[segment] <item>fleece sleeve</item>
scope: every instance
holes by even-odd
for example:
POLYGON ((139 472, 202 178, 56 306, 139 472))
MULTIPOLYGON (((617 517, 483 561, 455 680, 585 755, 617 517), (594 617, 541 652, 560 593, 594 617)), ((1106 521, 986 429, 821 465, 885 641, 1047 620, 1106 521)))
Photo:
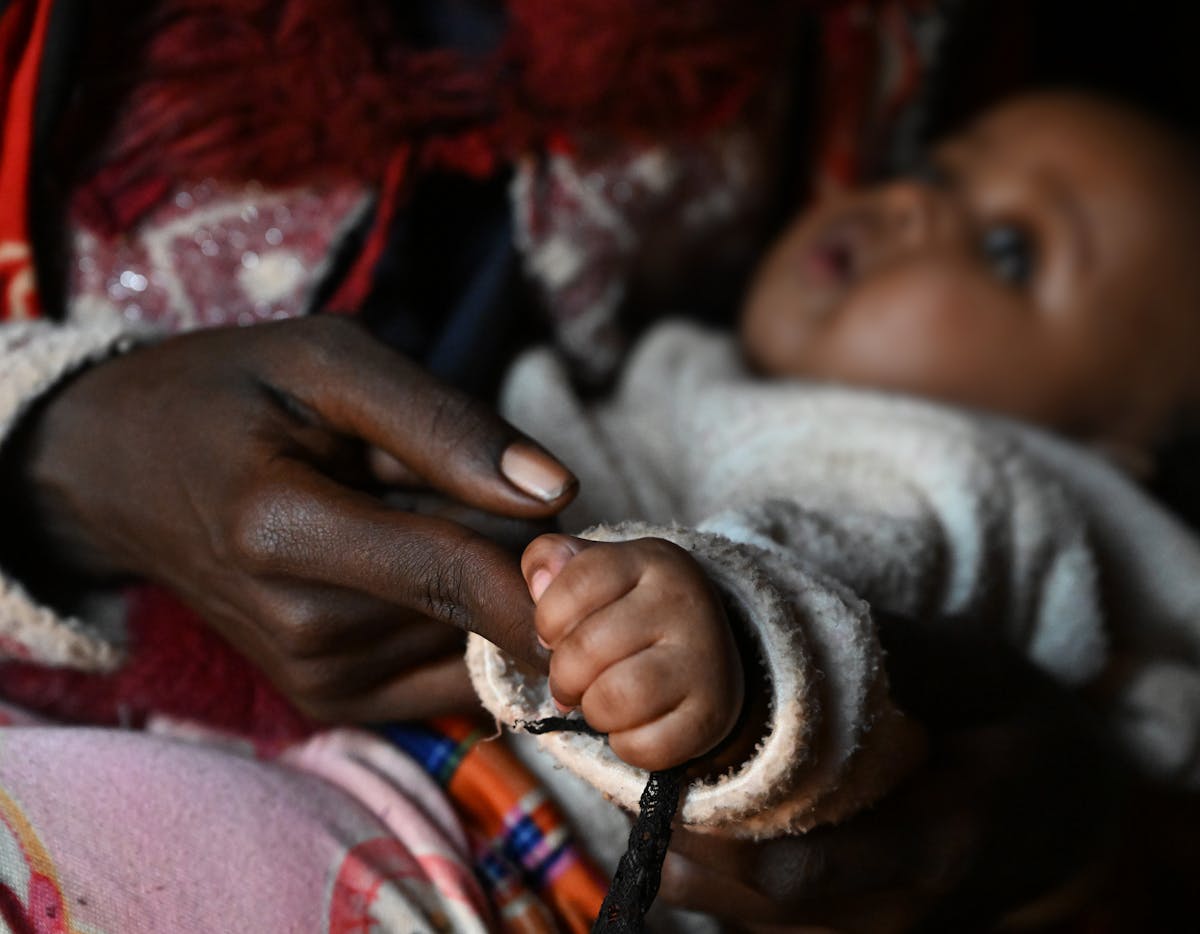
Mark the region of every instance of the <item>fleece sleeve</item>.
MULTIPOLYGON (((117 321, 98 321, 72 325, 41 321, 12 323, 0 326, 0 458, 6 455, 6 444, 17 425, 35 402, 73 372, 133 346, 139 336, 117 321)), ((111 628, 59 614, 34 600, 18 580, 0 568, 0 657, 34 661, 48 665, 93 670, 109 670, 119 662, 120 651, 115 647, 111 628)))
MULTIPOLYGON (((700 530, 632 522, 593 528, 583 535, 597 541, 619 541, 651 536, 668 539, 689 550, 723 594, 735 625, 743 627, 757 650, 770 703, 768 723, 753 755, 744 764, 712 780, 695 782, 686 793, 679 815, 684 824, 703 831, 743 837, 764 837, 805 830, 846 817, 876 800, 914 765, 922 749, 921 733, 890 704, 881 651, 867 606, 842 585, 766 549, 700 530)), ((468 664, 479 696, 498 720, 511 726, 556 713, 545 679, 528 680, 495 646, 474 637, 468 647, 468 664)), ((635 811, 647 774, 619 760, 602 739, 586 735, 557 733, 538 736, 537 741, 562 764, 622 806, 635 811)))
MULTIPOLYGON (((505 394, 505 414, 569 463, 581 479, 581 495, 564 514, 564 528, 593 527, 583 535, 660 536, 687 546, 722 587, 740 623, 756 639, 770 683, 773 722, 754 759, 734 774, 690 791, 682 809, 685 822, 750 835, 803 828, 848 814, 884 791, 903 769, 908 739, 895 739, 906 725, 891 705, 870 607, 887 613, 974 627, 996 634, 1065 683, 1080 684, 1096 676, 1108 658, 1096 563, 1086 515, 1053 471, 1028 456, 1010 433, 967 413, 887 394, 756 379, 745 370, 733 341, 685 325, 668 323, 644 338, 610 401, 590 407, 573 394, 562 367, 546 352, 529 355, 510 375, 505 394), (892 769, 876 766, 875 752, 889 744, 900 751, 892 769)), ((477 643, 470 648, 477 688, 499 719, 508 723, 553 711, 541 685, 524 685, 498 654, 477 643)), ((542 742, 556 757, 622 804, 634 803, 641 776, 622 768, 592 739, 555 737, 542 742)))

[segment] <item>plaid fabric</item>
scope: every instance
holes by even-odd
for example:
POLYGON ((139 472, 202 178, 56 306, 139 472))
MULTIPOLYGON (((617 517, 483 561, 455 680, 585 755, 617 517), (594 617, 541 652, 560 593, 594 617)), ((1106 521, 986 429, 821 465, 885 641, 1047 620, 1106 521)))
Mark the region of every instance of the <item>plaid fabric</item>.
POLYGON ((513 934, 588 931, 598 914, 608 883, 572 839, 564 817, 533 776, 501 742, 488 742, 486 736, 466 720, 442 718, 420 726, 408 724, 385 727, 382 733, 418 762, 446 790, 472 839, 476 872, 494 906, 502 929, 513 934))

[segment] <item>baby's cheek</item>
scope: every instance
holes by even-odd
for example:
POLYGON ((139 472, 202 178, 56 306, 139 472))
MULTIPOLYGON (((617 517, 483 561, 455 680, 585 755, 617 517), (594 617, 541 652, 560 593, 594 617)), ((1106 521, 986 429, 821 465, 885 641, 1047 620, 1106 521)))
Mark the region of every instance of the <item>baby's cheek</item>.
POLYGON ((1021 312, 1011 307, 1011 300, 978 286, 973 277, 935 266, 903 269, 894 275, 879 275, 850 292, 825 331, 814 358, 815 375, 853 385, 897 391, 960 402, 971 402, 979 385, 988 382, 995 371, 1004 372, 1006 381, 1013 377, 1009 366, 1018 363, 1025 343, 1021 312))
POLYGON ((740 328, 742 345, 756 369, 767 375, 780 377, 801 376, 805 373, 806 346, 812 339, 814 317, 810 312, 811 298, 783 286, 766 286, 757 291, 743 313, 740 328))

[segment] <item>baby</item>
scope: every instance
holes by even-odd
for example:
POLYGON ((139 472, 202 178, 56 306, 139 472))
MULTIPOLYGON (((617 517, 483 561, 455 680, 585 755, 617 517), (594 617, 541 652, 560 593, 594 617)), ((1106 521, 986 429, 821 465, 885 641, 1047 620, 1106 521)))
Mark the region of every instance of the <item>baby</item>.
MULTIPOLYGON (((542 643, 551 651, 549 696, 560 711, 578 708, 624 763, 651 771, 709 755, 738 738, 777 740, 788 705, 804 701, 788 767, 772 773, 778 786, 805 784, 794 761, 835 747, 834 762, 815 766, 827 788, 794 796, 773 823, 736 823, 780 804, 778 789, 744 807, 746 796, 690 812, 693 823, 755 834, 797 830, 844 816, 882 793, 903 772, 920 743, 888 701, 870 613, 920 615, 994 627, 1042 667, 1073 683, 1091 680, 1119 654, 1136 655, 1156 630, 1199 641, 1192 572, 1200 556, 1190 536, 1092 453, 1141 476, 1158 448, 1200 405, 1200 187, 1190 148, 1157 123, 1117 104, 1079 94, 1047 93, 1006 102, 939 147, 911 174, 820 202, 783 232, 761 265, 743 306, 739 347, 676 324, 651 334, 636 352, 615 398, 589 410, 571 395, 563 370, 544 354, 519 365, 508 388, 507 415, 568 460, 581 478, 581 496, 567 522, 648 521, 575 536, 545 535, 531 543, 521 559, 542 643), (794 607, 788 624, 804 631, 803 644, 780 650, 760 623, 765 591, 794 607), (1138 631, 1122 629, 1115 603, 1140 599, 1138 631), (767 722, 742 710, 764 689, 772 693, 767 722), (1170 543, 1173 566, 1143 566, 1170 543), (1126 568, 1099 583, 1113 563, 1126 568)), ((547 712, 520 679, 478 643, 469 654, 476 686, 493 712, 510 721, 547 712)), ((633 804, 639 783, 591 761, 608 753, 558 738, 551 751, 620 803, 633 804)), ((1163 699, 1160 667, 1134 667, 1150 681, 1131 679, 1112 709, 1131 721, 1163 699)), ((1131 737, 1139 751, 1192 780, 1191 736, 1177 738, 1169 754, 1131 737)), ((1173 670, 1174 697, 1200 698, 1200 678, 1173 670)), ((723 783, 745 785, 746 768, 723 783)))

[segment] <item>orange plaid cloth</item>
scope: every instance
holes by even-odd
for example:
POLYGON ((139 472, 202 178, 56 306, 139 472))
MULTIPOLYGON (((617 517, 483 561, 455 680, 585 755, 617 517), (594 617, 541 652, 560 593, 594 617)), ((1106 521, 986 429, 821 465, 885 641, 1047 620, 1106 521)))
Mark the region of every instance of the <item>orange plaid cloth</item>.
POLYGON ((386 727, 383 733, 417 761, 441 784, 453 802, 474 844, 476 869, 496 911, 502 930, 515 934, 588 931, 599 912, 608 883, 573 840, 564 817, 542 786, 501 741, 491 741, 469 721, 443 717, 422 726, 409 725, 386 727))

